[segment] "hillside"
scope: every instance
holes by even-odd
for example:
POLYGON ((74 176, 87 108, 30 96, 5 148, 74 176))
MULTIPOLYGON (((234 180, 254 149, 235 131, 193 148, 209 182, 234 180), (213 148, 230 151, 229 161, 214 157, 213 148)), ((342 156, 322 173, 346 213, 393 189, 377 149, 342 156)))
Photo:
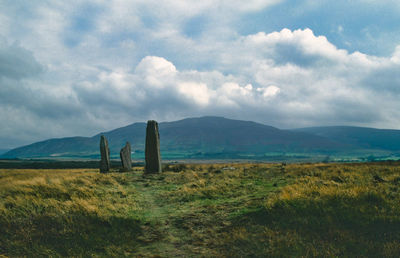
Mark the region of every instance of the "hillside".
POLYGON ((9 151, 9 149, 0 149, 0 155, 9 151))
MULTIPOLYGON (((268 152, 312 153, 317 152, 336 152, 348 148, 347 144, 341 144, 319 136, 315 136, 307 133, 284 130, 253 122, 228 119, 220 117, 202 117, 200 118, 190 118, 172 122, 164 122, 159 124, 161 143, 161 151, 164 158, 173 158, 220 157, 229 158, 241 155, 249 156, 256 155, 261 156, 268 152)), ((118 157, 120 149, 128 140, 132 145, 133 156, 139 158, 143 157, 146 123, 135 123, 124 127, 98 134, 92 137, 75 137, 55 139, 51 139, 14 149, 6 153, 2 157, 11 158, 58 157, 80 157, 97 158, 99 154, 98 147, 100 135, 104 134, 108 139, 112 156, 118 157)))
POLYGON ((393 151, 400 151, 400 130, 379 129, 371 128, 358 127, 344 126, 332 126, 328 127, 315 127, 303 128, 292 130, 298 132, 303 132, 327 138, 337 142, 346 143, 366 149, 377 149, 393 151))
MULTIPOLYGON (((389 158, 398 157, 400 153, 400 131, 355 127, 316 127, 288 130, 284 130, 254 122, 228 119, 220 117, 199 117, 170 122, 163 122, 159 124, 161 144, 161 152, 164 159, 253 159, 284 160, 309 160, 315 157, 320 160, 326 157, 358 157, 362 159, 372 155, 389 158)), ((133 159, 142 159, 144 155, 145 131, 146 123, 133 123, 133 124, 106 132, 100 133, 92 137, 75 137, 51 139, 14 149, 4 154, 2 158, 86 158, 95 159, 99 158, 99 143, 100 135, 104 134, 109 141, 112 158, 118 158, 120 149, 127 141, 131 142, 133 159)))

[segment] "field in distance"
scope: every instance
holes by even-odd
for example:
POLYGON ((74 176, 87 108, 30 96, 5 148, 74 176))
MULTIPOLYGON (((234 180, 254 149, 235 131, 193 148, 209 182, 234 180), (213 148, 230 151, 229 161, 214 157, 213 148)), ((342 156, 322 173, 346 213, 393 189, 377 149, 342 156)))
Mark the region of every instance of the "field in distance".
POLYGON ((186 256, 223 256, 230 257, 253 256, 257 257, 274 256, 350 256, 399 257, 400 250, 400 162, 383 162, 379 163, 338 164, 234 164, 178 164, 166 165, 162 174, 143 176, 143 167, 135 167, 131 173, 118 173, 100 174, 97 169, 0 169, 0 256, 139 256, 150 257, 159 255, 163 257, 186 256))

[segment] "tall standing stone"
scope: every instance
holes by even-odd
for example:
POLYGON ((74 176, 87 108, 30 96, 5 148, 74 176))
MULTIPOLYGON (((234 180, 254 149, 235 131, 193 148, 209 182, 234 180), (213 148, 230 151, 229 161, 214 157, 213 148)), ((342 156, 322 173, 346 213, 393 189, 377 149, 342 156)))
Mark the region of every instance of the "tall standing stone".
POLYGON ((101 156, 100 167, 100 171, 101 173, 105 173, 109 172, 110 168, 110 152, 107 139, 106 138, 104 135, 102 135, 100 141, 100 152, 101 156))
POLYGON ((146 134, 145 157, 145 172, 148 173, 160 173, 162 170, 161 166, 160 143, 158 124, 155 120, 151 120, 147 122, 146 134))
POLYGON ((122 164, 122 171, 128 172, 126 171, 131 171, 132 167, 131 154, 131 146, 129 142, 126 142, 126 145, 122 148, 120 152, 120 156, 122 164))

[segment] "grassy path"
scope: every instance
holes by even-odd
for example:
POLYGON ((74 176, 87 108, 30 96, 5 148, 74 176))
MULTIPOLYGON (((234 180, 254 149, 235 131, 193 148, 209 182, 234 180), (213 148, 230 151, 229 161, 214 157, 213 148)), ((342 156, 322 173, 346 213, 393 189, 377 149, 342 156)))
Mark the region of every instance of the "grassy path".
POLYGON ((140 195, 139 201, 144 210, 143 211, 143 216, 145 220, 144 226, 142 227, 143 235, 140 239, 148 244, 146 245, 142 245, 138 250, 138 255, 149 256, 159 255, 162 256, 184 256, 188 254, 179 248, 182 244, 182 241, 189 238, 189 235, 183 230, 175 226, 173 222, 173 217, 177 210, 176 205, 171 205, 159 198, 162 191, 161 187, 166 184, 160 184, 154 183, 162 180, 160 175, 153 175, 145 176, 141 173, 134 176, 136 177, 133 183, 136 190, 140 195))
MULTIPOLYGON (((142 217, 145 222, 142 228, 143 235, 139 239, 147 244, 139 246, 138 254, 145 256, 159 255, 164 257, 189 256, 210 256, 221 255, 216 250, 219 244, 213 240, 223 232, 225 228, 231 226, 232 216, 236 216, 251 209, 276 189, 266 173, 276 170, 274 166, 269 167, 243 177, 243 169, 238 169, 221 171, 217 168, 182 173, 165 173, 158 175, 143 176, 143 172, 135 173, 132 184, 139 195, 138 199, 143 211, 142 217)), ((282 182, 276 178, 274 182, 282 182)))

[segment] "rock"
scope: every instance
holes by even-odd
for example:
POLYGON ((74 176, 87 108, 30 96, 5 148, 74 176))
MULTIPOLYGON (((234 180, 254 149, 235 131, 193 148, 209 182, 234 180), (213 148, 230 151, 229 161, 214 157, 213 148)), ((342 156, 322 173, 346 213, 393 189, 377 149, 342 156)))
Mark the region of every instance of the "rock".
POLYGON ((122 164, 122 170, 120 170, 126 172, 132 170, 131 152, 131 146, 129 142, 126 142, 126 145, 122 148, 120 152, 120 156, 122 164))
POLYGON ((100 167, 100 171, 101 173, 105 173, 109 172, 110 168, 110 153, 107 139, 106 138, 104 135, 102 135, 100 141, 100 152, 101 156, 100 167))
POLYGON ((162 171, 161 164, 160 145, 160 141, 158 128, 158 124, 155 120, 151 120, 147 122, 146 134, 145 157, 145 173, 159 173, 162 171))

